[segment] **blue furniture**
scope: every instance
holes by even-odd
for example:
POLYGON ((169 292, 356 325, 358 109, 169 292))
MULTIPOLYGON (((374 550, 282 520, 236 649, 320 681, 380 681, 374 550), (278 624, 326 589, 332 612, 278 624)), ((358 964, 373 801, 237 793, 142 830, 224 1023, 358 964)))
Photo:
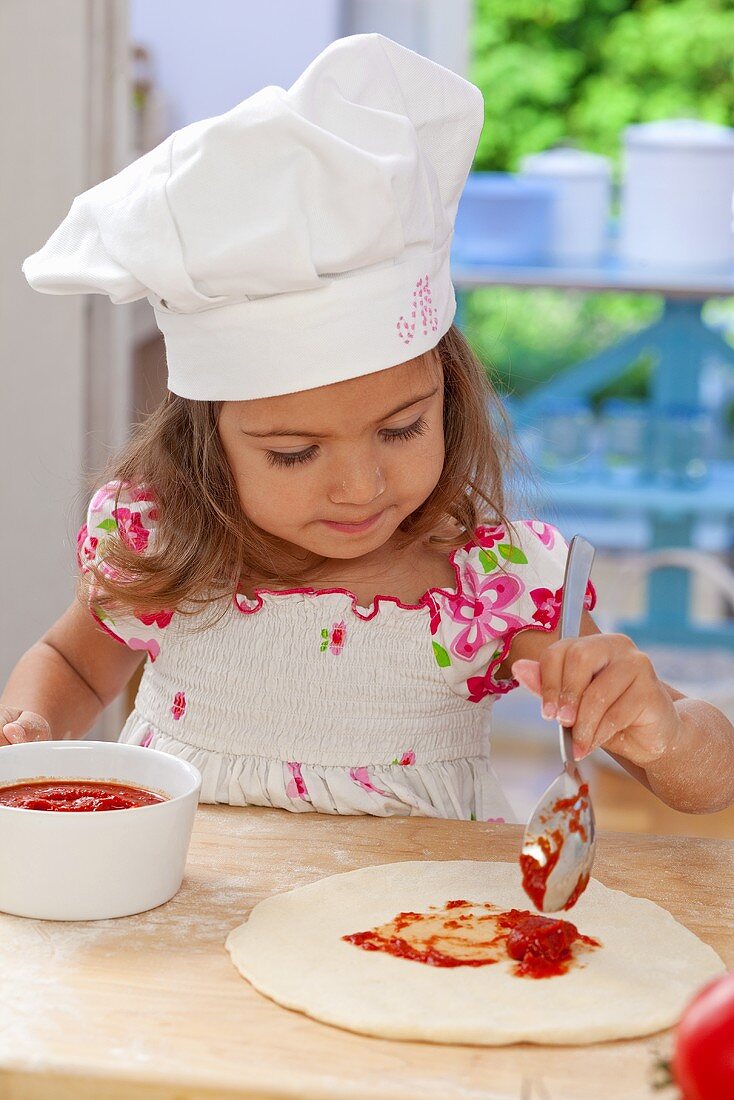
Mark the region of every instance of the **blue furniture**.
MULTIPOLYGON (((615 254, 613 226, 609 250, 599 267, 518 266, 465 262, 456 250, 452 255, 452 277, 457 293, 457 323, 461 328, 466 294, 476 288, 490 286, 538 287, 659 293, 665 299, 661 319, 596 355, 564 370, 522 400, 511 400, 512 417, 518 429, 537 422, 548 399, 584 399, 622 373, 642 352, 651 352, 658 358, 651 385, 651 411, 683 403, 698 403, 703 359, 713 355, 734 368, 734 348, 702 322, 701 309, 707 298, 734 295, 734 268, 724 273, 646 270, 625 267, 615 254)), ((695 524, 703 516, 718 516, 726 522, 734 519, 734 477, 724 465, 715 470, 707 483, 696 489, 658 488, 651 484, 620 488, 600 478, 589 477, 572 484, 559 483, 544 487, 559 508, 604 508, 621 515, 647 513, 651 528, 650 548, 692 547, 695 524)), ((647 591, 648 607, 645 619, 623 627, 639 644, 684 642, 692 646, 723 645, 734 650, 734 626, 727 623, 706 630, 693 624, 690 617, 690 575, 680 568, 664 568, 650 575, 647 591)))

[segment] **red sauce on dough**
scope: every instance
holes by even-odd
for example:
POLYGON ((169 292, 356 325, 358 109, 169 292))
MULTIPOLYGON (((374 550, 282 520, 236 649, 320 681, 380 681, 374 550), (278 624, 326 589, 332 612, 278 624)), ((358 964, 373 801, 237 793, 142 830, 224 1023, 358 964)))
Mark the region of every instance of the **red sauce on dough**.
POLYGON ((510 972, 517 977, 545 978, 565 974, 583 952, 601 946, 600 941, 581 934, 573 923, 532 914, 525 910, 502 911, 490 904, 476 904, 462 899, 446 902, 444 906, 431 906, 426 913, 402 912, 385 925, 341 937, 346 941, 367 951, 381 951, 397 957, 438 967, 483 966, 510 959, 516 963, 510 972))
MULTIPOLYGON (((538 910, 542 910, 549 876, 558 862, 564 842, 564 833, 559 829, 553 829, 537 837, 537 843, 546 855, 546 862, 541 865, 533 856, 523 853, 519 857, 523 888, 538 910)), ((578 832, 582 840, 587 840, 586 829, 580 817, 581 811, 587 808, 589 791, 587 784, 582 784, 579 789, 579 793, 575 798, 559 799, 552 808, 552 814, 567 814, 566 826, 569 832, 578 832)), ((588 884, 589 875, 581 875, 563 909, 568 910, 574 905, 588 884)))
POLYGON ((79 780, 44 780, 16 784, 0 787, 0 805, 24 809, 64 812, 96 812, 141 807, 165 801, 165 797, 142 788, 110 782, 79 780))
POLYGON ((523 910, 512 910, 500 916, 500 924, 510 929, 507 941, 508 956, 520 962, 517 973, 537 978, 552 976, 566 972, 573 957, 572 946, 577 943, 593 947, 600 947, 600 941, 581 934, 573 923, 559 919, 553 919, 529 913, 523 910))

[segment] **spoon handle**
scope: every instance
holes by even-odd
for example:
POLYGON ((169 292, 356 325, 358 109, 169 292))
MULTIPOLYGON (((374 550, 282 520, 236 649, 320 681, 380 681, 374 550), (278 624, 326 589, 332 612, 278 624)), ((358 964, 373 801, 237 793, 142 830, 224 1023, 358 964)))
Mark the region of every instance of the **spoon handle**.
MULTIPOLYGON (((571 539, 566 563, 563 587, 560 634, 561 639, 577 637, 579 633, 585 596, 595 552, 594 547, 581 536, 577 535, 571 539)), ((573 742, 571 729, 559 724, 561 755, 565 766, 575 768, 576 764, 573 758, 573 742)))

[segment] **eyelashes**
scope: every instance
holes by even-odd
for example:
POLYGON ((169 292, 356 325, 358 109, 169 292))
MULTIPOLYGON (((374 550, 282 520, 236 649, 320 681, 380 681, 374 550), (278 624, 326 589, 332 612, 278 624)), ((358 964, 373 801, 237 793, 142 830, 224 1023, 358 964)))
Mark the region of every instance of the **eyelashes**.
MULTIPOLYGON (((304 451, 293 454, 288 454, 270 451, 265 452, 267 461, 273 466, 284 467, 290 467, 310 461, 315 456, 317 448, 313 446, 304 451)), ((425 419, 421 416, 418 420, 402 429, 385 429, 382 434, 385 442, 404 441, 423 434, 429 429, 425 419)))

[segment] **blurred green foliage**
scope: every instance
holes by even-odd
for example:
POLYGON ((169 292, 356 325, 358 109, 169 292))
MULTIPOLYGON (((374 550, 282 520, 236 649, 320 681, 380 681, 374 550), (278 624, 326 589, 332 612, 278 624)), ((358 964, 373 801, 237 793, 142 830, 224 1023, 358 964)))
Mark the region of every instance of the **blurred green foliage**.
MULTIPOLYGON (((492 287, 473 291, 466 295, 463 328, 474 349, 488 368, 496 389, 521 397, 545 379, 617 342, 623 335, 653 322, 661 311, 661 302, 657 296, 613 293, 601 294, 541 288, 492 287)), ((613 386, 604 390, 604 396, 645 396, 651 363, 648 357, 640 357, 613 386)))
MULTIPOLYGON (((473 166, 475 170, 517 172, 522 156, 559 144, 569 144, 610 157, 617 188, 621 175, 622 131, 629 124, 673 117, 694 117, 734 126, 734 0, 474 0, 475 16, 471 32, 472 61, 469 76, 484 92, 487 116, 473 166)), ((504 391, 521 395, 565 367, 590 356, 653 321, 663 308, 660 296, 496 287, 475 290, 466 297, 464 331, 504 391)), ((644 395, 651 364, 640 359, 604 395, 644 395)), ((734 328, 734 299, 725 308, 734 328)))

